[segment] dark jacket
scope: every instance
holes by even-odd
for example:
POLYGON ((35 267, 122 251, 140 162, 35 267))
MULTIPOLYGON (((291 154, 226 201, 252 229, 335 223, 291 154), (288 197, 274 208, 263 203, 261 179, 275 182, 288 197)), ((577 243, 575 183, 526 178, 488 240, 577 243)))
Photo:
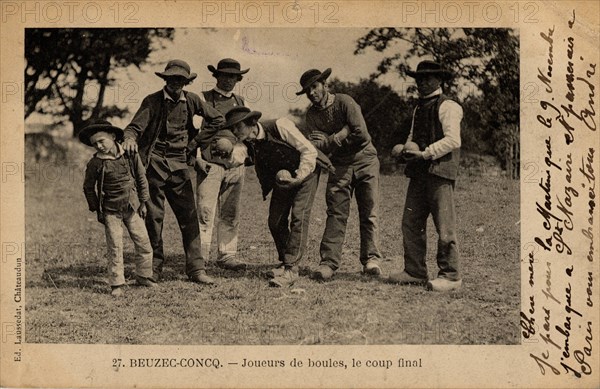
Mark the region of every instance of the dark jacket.
POLYGON ((143 203, 149 200, 149 193, 148 182, 146 178, 146 172, 139 155, 135 154, 132 158, 124 154, 116 159, 105 159, 99 158, 95 155, 87 164, 83 188, 88 205, 90 211, 111 212, 125 212, 130 205, 135 211, 143 203), (110 181, 104 178, 110 175, 110 181))
MULTIPOLYGON (((140 156, 144 166, 148 165, 150 155, 160 132, 166 125, 166 114, 164 93, 162 89, 145 97, 131 122, 125 129, 124 139, 134 139, 137 143, 140 156)), ((187 113, 188 117, 186 125, 188 136, 188 152, 194 152, 199 145, 202 148, 207 147, 213 135, 222 127, 225 122, 223 115, 220 112, 201 100, 197 94, 183 90, 187 103, 187 113), (193 126, 193 115, 198 115, 204 117, 205 124, 201 132, 193 126)))

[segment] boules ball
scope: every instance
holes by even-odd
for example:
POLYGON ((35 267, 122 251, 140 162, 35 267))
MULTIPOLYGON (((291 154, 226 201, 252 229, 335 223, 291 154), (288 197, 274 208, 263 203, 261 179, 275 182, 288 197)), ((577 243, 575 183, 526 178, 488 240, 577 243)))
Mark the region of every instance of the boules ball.
POLYGON ((227 155, 231 153, 233 150, 233 145, 231 141, 225 138, 221 138, 216 141, 215 147, 216 151, 217 151, 223 155, 227 155))
POLYGON ((292 179, 291 173, 287 170, 279 170, 276 175, 276 181, 280 183, 283 183, 291 181, 292 179))

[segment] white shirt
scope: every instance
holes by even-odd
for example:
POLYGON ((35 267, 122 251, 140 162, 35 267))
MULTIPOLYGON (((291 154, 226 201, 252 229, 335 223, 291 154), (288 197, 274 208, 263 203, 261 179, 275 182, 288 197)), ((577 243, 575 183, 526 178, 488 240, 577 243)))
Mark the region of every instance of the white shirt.
MULTIPOLYGON (((318 152, 312 143, 305 137, 291 120, 285 117, 277 119, 275 123, 282 140, 299 151, 300 153, 300 160, 298 169, 295 172, 296 178, 302 180, 315 170, 318 152)), ((265 138, 266 134, 264 129, 260 123, 258 123, 259 132, 256 139, 260 140, 265 138)))
MULTIPOLYGON (((163 90, 163 95, 165 100, 167 99, 172 101, 175 102, 175 101, 168 93, 164 87, 163 90)), ((182 92, 181 91, 178 101, 187 101, 187 100, 184 93, 182 92)))
MULTIPOLYGON (((444 135, 444 137, 425 148, 423 155, 424 159, 431 159, 435 160, 440 158, 461 146, 460 129, 460 125, 463 115, 463 109, 459 104, 451 100, 446 100, 440 105, 438 115, 444 135)), ((428 98, 442 94, 441 88, 422 98, 428 98)), ((414 121, 407 141, 412 140, 414 121)), ((416 111, 416 107, 413 113, 413 122, 416 111)))

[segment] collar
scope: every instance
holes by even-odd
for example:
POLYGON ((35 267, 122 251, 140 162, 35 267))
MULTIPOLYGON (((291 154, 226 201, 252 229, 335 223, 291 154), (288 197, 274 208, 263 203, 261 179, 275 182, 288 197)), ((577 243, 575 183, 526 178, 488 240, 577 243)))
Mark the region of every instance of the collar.
POLYGON ((432 97, 437 96, 442 94, 442 90, 443 89, 439 88, 437 89, 428 95, 427 96, 419 97, 422 99, 427 99, 432 97))
POLYGON ((95 156, 100 159, 107 160, 115 160, 121 157, 124 153, 124 151, 120 143, 116 142, 115 143, 117 150, 116 156, 110 155, 112 154, 107 154, 96 152, 95 156))
POLYGON ((221 95, 225 97, 230 98, 233 96, 233 91, 225 91, 215 86, 213 89, 216 92, 221 95))
POLYGON ((328 92, 327 93, 327 98, 324 106, 321 106, 313 103, 312 106, 317 109, 321 110, 325 109, 333 104, 335 100, 335 94, 328 92))
MULTIPOLYGON (((163 88, 163 95, 165 100, 170 100, 174 102, 176 101, 167 93, 167 92, 165 88, 163 88)), ((184 93, 182 91, 178 100, 179 101, 187 101, 187 100, 184 93)))
POLYGON ((266 133, 261 123, 257 123, 257 124, 259 131, 256 138, 254 139, 258 140, 262 140, 266 138, 266 133))

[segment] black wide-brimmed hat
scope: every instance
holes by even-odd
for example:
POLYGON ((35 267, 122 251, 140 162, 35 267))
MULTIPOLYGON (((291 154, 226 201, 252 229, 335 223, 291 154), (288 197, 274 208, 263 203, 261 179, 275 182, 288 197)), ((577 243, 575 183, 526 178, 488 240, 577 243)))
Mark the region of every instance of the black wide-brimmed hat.
POLYGON ((436 62, 428 60, 426 60, 419 63, 417 67, 416 71, 407 70, 406 73, 409 76, 415 78, 422 76, 430 75, 434 75, 438 76, 443 80, 447 80, 453 77, 453 73, 450 71, 442 67, 442 65, 436 62))
POLYGON ((79 132, 78 136, 80 141, 88 146, 92 146, 90 139, 93 135, 101 131, 115 134, 116 141, 121 141, 124 135, 124 131, 121 128, 114 126, 109 122, 105 120, 99 120, 85 127, 79 132))
POLYGON ((189 65, 185 61, 176 59, 168 62, 163 72, 155 72, 156 75, 164 79, 170 77, 178 76, 183 77, 190 81, 194 80, 198 75, 195 73, 191 73, 189 65))
POLYGON ((309 87, 316 82, 323 81, 329 77, 331 73, 331 68, 327 68, 325 71, 321 72, 317 69, 311 69, 303 73, 300 79, 300 84, 302 88, 299 92, 296 92, 296 95, 301 95, 307 92, 309 87))
POLYGON ((239 106, 233 108, 227 112, 225 116, 226 122, 223 128, 231 129, 232 126, 240 122, 242 122, 248 119, 253 118, 259 119, 262 115, 262 113, 258 111, 252 111, 248 108, 243 106, 239 106))
POLYGON ((241 75, 247 73, 250 69, 241 70, 241 66, 239 62, 231 58, 226 58, 219 61, 216 68, 212 65, 207 66, 208 70, 215 76, 220 73, 232 74, 241 75))

